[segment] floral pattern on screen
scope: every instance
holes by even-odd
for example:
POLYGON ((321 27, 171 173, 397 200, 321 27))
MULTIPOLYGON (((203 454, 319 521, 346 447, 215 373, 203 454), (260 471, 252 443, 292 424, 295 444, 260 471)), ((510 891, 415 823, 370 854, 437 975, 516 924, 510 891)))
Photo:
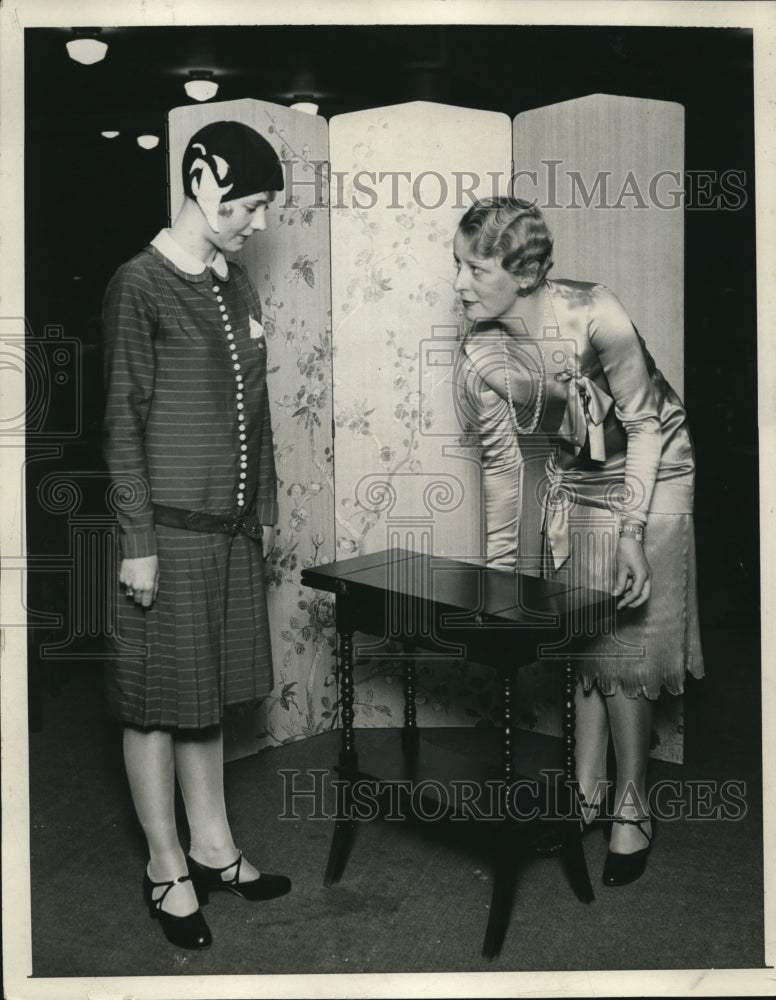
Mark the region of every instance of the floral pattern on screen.
POLYGON ((275 682, 272 692, 259 706, 238 706, 228 711, 225 727, 225 754, 229 760, 338 727, 333 597, 301 587, 301 569, 333 560, 335 549, 333 526, 332 358, 328 189, 326 166, 328 159, 328 131, 325 120, 265 102, 245 100, 185 111, 199 114, 190 131, 209 120, 230 117, 250 124, 271 141, 284 164, 286 185, 267 211, 267 231, 248 244, 242 256, 260 296, 268 356, 268 380, 278 480, 279 521, 276 527, 275 547, 265 566, 275 682))
MULTIPOLYGON (((444 178, 453 192, 452 171, 505 169, 509 164, 510 126, 505 116, 425 104, 413 104, 338 117, 331 122, 332 169, 344 177, 332 194, 332 246, 336 248, 332 282, 336 479, 335 502, 337 559, 396 546, 466 559, 477 558, 481 549, 479 470, 469 442, 464 439, 452 406, 452 368, 429 364, 430 352, 454 354, 462 315, 455 292, 452 242, 461 212, 451 197, 437 207, 414 182, 421 174, 444 178), (374 188, 376 199, 348 183, 363 170, 379 176, 378 170, 409 176, 403 188, 374 188), (471 142, 464 150, 459 143, 463 116, 471 142)), ((491 725, 500 719, 500 699, 490 668, 435 658, 417 650, 415 686, 420 726, 491 725)), ((355 726, 397 726, 402 724, 404 663, 398 643, 355 635, 355 726), (358 656, 359 647, 373 646, 368 656, 358 656)))

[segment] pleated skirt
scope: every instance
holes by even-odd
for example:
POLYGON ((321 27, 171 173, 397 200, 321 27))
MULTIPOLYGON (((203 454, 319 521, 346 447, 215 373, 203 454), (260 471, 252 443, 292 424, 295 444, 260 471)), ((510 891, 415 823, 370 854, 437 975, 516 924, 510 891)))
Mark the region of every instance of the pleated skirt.
POLYGON ((201 729, 220 723, 226 706, 259 700, 272 690, 272 667, 261 542, 239 535, 208 534, 157 525, 155 529, 160 571, 159 594, 151 607, 145 610, 124 594, 124 588, 117 584, 114 653, 107 666, 106 685, 109 706, 113 714, 124 723, 144 728, 201 729))
MULTIPOLYGON (((612 623, 602 628, 583 629, 573 644, 576 673, 587 691, 595 684, 602 693, 609 695, 620 689, 629 697, 645 696, 655 700, 663 689, 673 694, 683 693, 686 673, 700 679, 704 674, 698 611, 694 527, 692 514, 666 514, 654 512, 649 514, 644 549, 652 574, 651 594, 647 601, 637 608, 618 611, 612 623)), ((618 537, 616 517, 605 509, 574 503, 569 513, 570 557, 566 564, 556 571, 545 571, 544 575, 552 579, 570 580, 576 585, 611 592, 615 584, 615 559, 618 537)))

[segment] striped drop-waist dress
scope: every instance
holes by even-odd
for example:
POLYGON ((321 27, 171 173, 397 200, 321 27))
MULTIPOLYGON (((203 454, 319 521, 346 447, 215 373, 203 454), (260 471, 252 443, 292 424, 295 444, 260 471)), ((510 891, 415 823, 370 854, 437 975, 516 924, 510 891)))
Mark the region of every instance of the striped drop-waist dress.
POLYGON ((115 581, 116 623, 114 650, 107 671, 108 700, 113 713, 123 722, 147 728, 200 729, 219 723, 225 706, 260 699, 272 688, 272 673, 261 542, 244 534, 205 533, 154 524, 154 505, 234 517, 247 514, 264 526, 277 522, 276 480, 266 375, 266 352, 258 295, 241 266, 218 258, 218 273, 181 250, 165 232, 116 272, 106 290, 103 315, 106 385, 104 453, 112 482, 111 501, 118 518, 121 558, 159 556, 159 595, 148 610, 137 605, 115 581))

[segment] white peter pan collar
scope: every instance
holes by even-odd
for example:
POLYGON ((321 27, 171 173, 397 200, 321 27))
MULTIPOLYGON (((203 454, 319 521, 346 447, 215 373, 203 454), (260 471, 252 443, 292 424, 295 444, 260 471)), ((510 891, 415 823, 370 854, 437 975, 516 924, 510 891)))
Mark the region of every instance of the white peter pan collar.
POLYGON ((155 248, 181 270, 192 275, 199 275, 209 268, 213 270, 220 278, 227 279, 229 271, 226 259, 221 251, 217 251, 216 256, 210 264, 206 264, 196 256, 181 246, 172 236, 170 229, 162 229, 150 243, 155 248))

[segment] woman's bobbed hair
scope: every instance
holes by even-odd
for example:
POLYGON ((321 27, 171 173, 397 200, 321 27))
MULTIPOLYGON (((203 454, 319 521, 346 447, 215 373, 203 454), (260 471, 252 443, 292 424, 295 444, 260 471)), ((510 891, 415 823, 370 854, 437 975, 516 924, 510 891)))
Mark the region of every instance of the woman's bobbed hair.
POLYGON ((520 290, 520 295, 528 295, 539 285, 552 266, 553 238, 539 209, 530 202, 504 196, 494 196, 477 202, 465 213, 459 224, 459 230, 469 242, 472 252, 484 260, 498 255, 504 269, 516 276, 532 278, 530 284, 520 290))

